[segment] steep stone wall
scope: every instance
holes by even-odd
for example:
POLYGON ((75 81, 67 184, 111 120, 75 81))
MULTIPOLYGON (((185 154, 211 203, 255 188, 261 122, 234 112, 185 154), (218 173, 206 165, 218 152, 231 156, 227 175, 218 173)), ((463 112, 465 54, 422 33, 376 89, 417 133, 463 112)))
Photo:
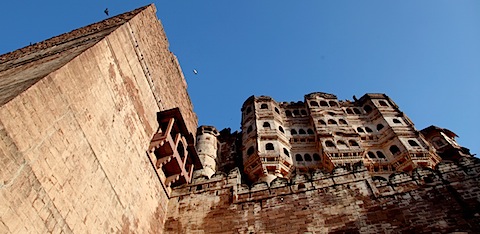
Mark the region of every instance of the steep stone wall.
POLYGON ((297 175, 290 181, 279 179, 273 181, 269 186, 265 183, 257 183, 250 187, 235 183, 241 179, 235 179, 238 173, 232 173, 227 176, 216 175, 209 180, 197 181, 193 184, 175 190, 175 197, 170 200, 168 217, 165 227, 165 233, 342 233, 419 233, 464 231, 462 232, 480 232, 480 192, 479 185, 480 161, 473 159, 465 159, 459 164, 439 164, 437 170, 417 169, 412 175, 402 174, 392 175, 388 181, 372 179, 364 168, 351 173, 337 168, 333 174, 314 173, 308 176, 297 175))
POLYGON ((179 105, 191 126, 195 125, 192 132, 196 129, 196 119, 189 99, 183 97, 186 93, 184 82, 182 75, 172 70, 166 75, 146 76, 145 69, 160 75, 162 70, 159 66, 175 67, 176 63, 169 57, 155 57, 146 55, 156 53, 169 54, 166 38, 154 13, 154 6, 149 6, 144 13, 139 14, 62 67, 47 76, 0 108, 0 220, 0 233, 34 233, 59 232, 92 233, 121 232, 156 233, 161 232, 166 215, 168 198, 146 154, 147 147, 158 126, 156 112, 179 105), (145 42, 136 44, 132 39, 132 32, 145 42), (160 99, 164 105, 159 105, 153 91, 160 93, 160 99), (138 50, 144 51, 146 59, 139 57, 138 50), (156 86, 152 91, 152 79, 156 86), (174 86, 176 91, 168 90, 174 86), (176 99, 169 96, 177 94, 176 99))

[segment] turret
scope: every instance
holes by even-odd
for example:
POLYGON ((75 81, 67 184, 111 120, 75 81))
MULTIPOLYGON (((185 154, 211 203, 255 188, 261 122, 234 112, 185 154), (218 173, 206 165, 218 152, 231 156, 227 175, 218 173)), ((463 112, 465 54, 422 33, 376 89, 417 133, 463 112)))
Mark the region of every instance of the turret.
POLYGON ((217 145, 217 137, 219 134, 215 127, 211 126, 200 126, 197 130, 196 144, 196 148, 197 154, 201 162, 203 169, 195 172, 195 177, 206 176, 209 178, 216 172, 217 145))

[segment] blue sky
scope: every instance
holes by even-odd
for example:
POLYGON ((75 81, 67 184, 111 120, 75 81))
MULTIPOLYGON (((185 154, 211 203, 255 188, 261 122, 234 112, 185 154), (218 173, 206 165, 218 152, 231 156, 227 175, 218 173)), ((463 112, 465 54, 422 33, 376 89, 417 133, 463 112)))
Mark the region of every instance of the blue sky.
MULTIPOLYGON (((388 94, 414 122, 419 130, 432 124, 450 129, 459 135, 458 142, 471 149, 473 153, 480 153, 480 142, 476 134, 480 132, 480 21, 480 1, 446 0, 359 1, 355 0, 323 1, 319 0, 281 1, 170 0, 154 2, 170 42, 170 48, 178 57, 189 85, 189 91, 201 124, 213 125, 220 129, 227 127, 238 130, 240 126, 240 108, 245 99, 252 95, 268 95, 279 101, 301 101, 306 93, 318 91, 333 93, 341 99, 352 99, 353 94, 359 97, 368 92, 376 92, 388 94), (193 74, 192 69, 198 70, 198 75, 193 74)), ((113 16, 153 2, 140 0, 130 1, 85 0, 81 1, 25 1, 5 1, 0 9, 1 31, 0 55, 5 53, 106 18, 103 11, 107 6, 113 16)))

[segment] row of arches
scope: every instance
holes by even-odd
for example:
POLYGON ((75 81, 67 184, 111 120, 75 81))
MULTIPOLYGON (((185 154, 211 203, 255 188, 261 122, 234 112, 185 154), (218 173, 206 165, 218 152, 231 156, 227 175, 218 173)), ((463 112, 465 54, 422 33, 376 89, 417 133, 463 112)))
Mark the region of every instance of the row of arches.
MULTIPOLYGON (((296 154, 295 156, 295 160, 298 162, 305 161, 309 162, 312 161, 312 157, 311 155, 307 153, 302 156, 301 154, 296 154)), ((315 153, 314 155, 313 153, 313 161, 321 161, 321 158, 319 154, 315 153)))
MULTIPOLYGON (((359 133, 363 133, 367 132, 368 133, 372 133, 373 131, 370 127, 366 127, 362 128, 363 127, 357 127, 357 132, 359 133)), ((376 128, 377 132, 378 132, 384 128, 384 125, 382 124, 377 124, 376 128)))
POLYGON ((348 125, 348 123, 343 119, 338 119, 338 123, 336 120, 332 119, 328 119, 326 123, 325 121, 321 119, 317 121, 319 122, 318 123, 322 125, 327 125, 328 122, 328 125, 348 125))
POLYGON ((338 103, 335 101, 328 101, 328 102, 324 100, 323 100, 319 102, 315 101, 310 101, 310 106, 315 107, 321 106, 322 107, 338 107, 338 103))
POLYGON ((288 117, 301 117, 308 116, 308 114, 306 110, 304 109, 300 109, 302 110, 295 109, 297 110, 293 110, 293 112, 289 110, 285 111, 285 115, 288 117))
POLYGON ((354 147, 359 147, 359 146, 358 142, 352 139, 350 140, 348 140, 348 146, 346 142, 342 140, 338 140, 335 145, 334 141, 328 140, 325 141, 325 146, 329 148, 336 148, 338 146, 343 147, 347 147, 351 146, 354 147))
POLYGON ((307 134, 311 135, 315 133, 314 132, 312 129, 307 129, 307 131, 303 130, 305 129, 300 129, 299 128, 298 133, 296 129, 291 129, 291 135, 295 135, 298 134, 302 135, 307 134))

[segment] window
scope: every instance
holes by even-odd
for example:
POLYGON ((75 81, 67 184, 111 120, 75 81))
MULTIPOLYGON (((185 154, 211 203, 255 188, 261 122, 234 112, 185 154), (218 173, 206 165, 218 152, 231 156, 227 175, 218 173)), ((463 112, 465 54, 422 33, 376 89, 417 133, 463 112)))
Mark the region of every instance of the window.
POLYGON ((339 123, 342 125, 347 125, 347 122, 343 119, 339 119, 339 123))
POLYGON ((396 145, 392 145, 389 149, 392 154, 394 155, 400 153, 400 150, 396 145))
POLYGON ((313 153, 313 160, 316 161, 321 161, 320 155, 315 153, 314 155, 313 153))
POLYGON ((305 161, 312 161, 312 159, 310 155, 308 154, 306 154, 304 155, 305 161))
POLYGON ((379 131, 384 128, 384 125, 382 124, 378 124, 377 127, 377 131, 379 131))
POLYGON ((285 155, 290 156, 289 153, 289 151, 285 148, 283 148, 283 151, 285 155))
POLYGON ((395 118, 394 120, 393 118, 393 123, 400 124, 401 124, 401 121, 400 120, 395 118))
POLYGON ((381 100, 379 102, 380 106, 388 106, 388 105, 385 101, 381 100))
POLYGON ((265 146, 266 150, 274 150, 274 147, 272 143, 267 143, 265 146))
POLYGON ((292 117, 292 112, 288 110, 285 112, 285 113, 287 117, 292 117))
POLYGON ((180 140, 179 144, 178 142, 177 151, 181 159, 184 159, 185 155, 185 149, 182 142, 180 140))
POLYGON ((359 146, 357 142, 354 140, 349 140, 350 147, 351 146, 359 146))
POLYGON ((335 116, 336 114, 333 112, 327 112, 327 114, 331 116, 335 116))
POLYGON ((278 108, 276 106, 274 109, 277 114, 280 114, 280 112, 278 108))
POLYGON ((301 110, 301 114, 305 116, 307 115, 307 114, 306 110, 301 110))
POLYGON ((297 133, 298 132, 294 129, 291 129, 291 135, 296 135, 297 133))
POLYGON ((266 122, 264 122, 263 125, 264 128, 271 128, 271 127, 270 123, 266 122))
POLYGON ((367 154, 369 158, 374 159, 376 158, 375 154, 373 152, 369 151, 367 154))
POLYGON ((365 127, 365 131, 369 133, 373 132, 372 129, 368 128, 370 127, 365 127))
POLYGON ((337 125, 337 122, 334 120, 333 119, 329 119, 328 122, 328 124, 332 124, 337 125))
POLYGON ((329 140, 325 141, 326 148, 327 147, 335 147, 335 145, 332 141, 329 140))
POLYGON ((372 109, 369 105, 365 105, 363 109, 364 109, 367 114, 371 112, 372 110, 372 109))
POLYGON ((337 140, 337 145, 340 146, 347 147, 346 143, 344 141, 340 140, 338 142, 337 140))
POLYGON ((305 130, 301 129, 299 130, 299 134, 306 134, 305 130))
POLYGON ((300 114, 299 110, 294 110, 293 113, 293 115, 297 117, 298 116, 300 116, 300 114))
POLYGON ((351 109, 347 108, 346 110, 347 114, 353 114, 353 111, 351 109))
POLYGON ((315 101, 311 101, 310 104, 312 106, 319 106, 319 104, 315 101))
POLYGON ((318 122, 323 125, 326 125, 326 122, 323 120, 319 120, 318 122))
POLYGON ((303 161, 303 159, 301 155, 300 154, 296 154, 295 156, 295 160, 298 161, 303 161))
POLYGON ((307 132, 307 134, 314 134, 314 133, 312 129, 308 129, 307 132))
POLYGON ((279 126, 279 131, 283 133, 285 133, 283 127, 281 126, 279 126))
POLYGON ((320 101, 320 106, 327 107, 328 107, 328 103, 325 101, 320 101))
POLYGON ((252 146, 248 148, 247 153, 248 156, 252 155, 254 152, 254 147, 252 146))
POLYGON ((355 114, 361 114, 360 110, 356 108, 353 109, 353 110, 355 114))
POLYGON ((363 134, 364 130, 360 127, 357 128, 357 132, 360 132, 358 133, 362 132, 363 134))
POLYGON ((384 152, 378 151, 377 152, 378 159, 379 158, 385 159, 386 158, 384 154, 382 153, 384 152))
POLYGON ((268 109, 268 105, 266 104, 261 104, 260 110, 261 109, 268 109))
POLYGON ((408 142, 410 145, 411 146, 416 147, 420 145, 414 140, 408 140, 408 142))
POLYGON ((329 101, 329 105, 332 107, 335 107, 339 105, 334 101, 329 101))
POLYGON ((253 130, 252 126, 249 126, 247 130, 247 133, 249 133, 253 130))

